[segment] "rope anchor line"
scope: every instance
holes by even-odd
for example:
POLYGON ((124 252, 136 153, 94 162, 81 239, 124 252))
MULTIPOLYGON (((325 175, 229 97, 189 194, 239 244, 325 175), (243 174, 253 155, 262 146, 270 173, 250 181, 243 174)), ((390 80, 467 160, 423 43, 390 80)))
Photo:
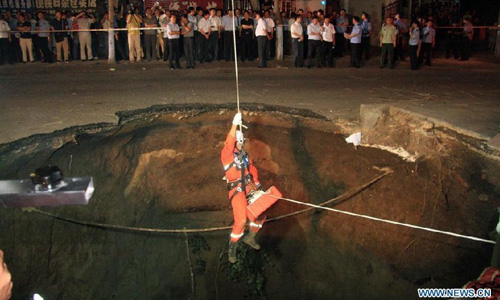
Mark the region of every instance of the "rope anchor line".
MULTIPOLYGON (((282 197, 277 199, 309 207, 304 209, 269 219, 267 222, 271 222, 280 220, 294 216, 316 209, 322 209, 351 216, 394 225, 401 226, 424 231, 442 234, 455 237, 492 244, 497 244, 494 241, 471 236, 414 225, 355 213, 327 207, 324 205, 343 202, 359 194, 392 172, 385 172, 385 173, 360 186, 351 192, 345 193, 335 198, 323 202, 319 204, 313 204, 282 197)), ((108 224, 96 223, 77 220, 60 216, 34 208, 25 208, 24 211, 33 212, 67 222, 80 225, 104 229, 108 229, 135 232, 162 233, 191 233, 212 232, 231 229, 233 226, 228 226, 194 229, 160 229, 132 227, 108 224)))
POLYGON ((297 200, 286 198, 279 198, 272 195, 267 196, 275 198, 282 200, 292 203, 303 205, 311 207, 343 214, 355 217, 362 218, 374 221, 400 226, 441 234, 455 237, 477 241, 492 244, 496 244, 496 242, 492 240, 485 239, 472 236, 460 234, 452 232, 439 230, 437 229, 420 226, 406 223, 389 220, 351 212, 341 210, 328 207, 321 206, 309 203, 302 202, 297 200))

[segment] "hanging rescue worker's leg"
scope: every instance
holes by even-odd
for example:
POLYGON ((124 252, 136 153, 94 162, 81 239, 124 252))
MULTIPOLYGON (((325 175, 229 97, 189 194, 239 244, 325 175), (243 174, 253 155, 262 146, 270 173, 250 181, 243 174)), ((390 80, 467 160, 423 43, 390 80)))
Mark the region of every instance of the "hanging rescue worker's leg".
POLYGON ((262 247, 257 243, 255 239, 257 232, 261 229, 264 222, 265 222, 266 216, 265 214, 260 215, 257 219, 254 219, 254 218, 251 214, 247 214, 250 221, 250 230, 248 234, 244 237, 243 242, 244 242, 251 247, 256 250, 258 250, 262 247))
POLYGON ((247 218, 246 211, 247 202, 246 201, 245 193, 237 191, 237 188, 235 188, 229 192, 229 197, 232 198, 231 203, 233 210, 233 214, 234 222, 232 231, 230 237, 229 246, 228 259, 230 263, 235 263, 237 259, 236 246, 239 239, 243 236, 247 218))

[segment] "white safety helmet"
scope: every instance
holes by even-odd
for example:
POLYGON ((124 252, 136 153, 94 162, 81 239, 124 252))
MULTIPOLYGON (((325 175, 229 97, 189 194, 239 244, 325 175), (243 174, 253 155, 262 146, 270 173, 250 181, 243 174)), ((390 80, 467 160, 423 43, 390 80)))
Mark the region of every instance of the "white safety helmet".
POLYGON ((245 139, 244 136, 243 132, 239 130, 237 130, 236 133, 236 139, 238 143, 243 144, 244 144, 245 139))

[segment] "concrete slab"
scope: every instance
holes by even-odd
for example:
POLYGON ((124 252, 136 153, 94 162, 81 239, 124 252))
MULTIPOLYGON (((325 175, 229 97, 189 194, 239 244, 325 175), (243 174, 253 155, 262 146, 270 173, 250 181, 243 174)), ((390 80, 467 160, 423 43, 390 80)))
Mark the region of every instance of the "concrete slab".
POLYGON ((489 146, 498 150, 500 150, 500 134, 498 134, 488 142, 488 146, 489 146))

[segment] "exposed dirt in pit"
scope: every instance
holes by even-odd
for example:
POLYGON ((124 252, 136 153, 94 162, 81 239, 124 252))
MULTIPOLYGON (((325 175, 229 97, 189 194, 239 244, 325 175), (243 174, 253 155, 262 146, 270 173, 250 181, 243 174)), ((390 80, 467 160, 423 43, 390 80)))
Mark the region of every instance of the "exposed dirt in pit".
MULTIPOLYGON (((228 225, 232 223, 220 161, 220 151, 233 114, 220 111, 185 117, 186 113, 147 115, 93 134, 79 134, 73 141, 57 149, 40 149, 7 161, 2 159, 0 169, 1 178, 26 178, 33 169, 49 162, 62 168, 66 176, 93 175, 97 189, 89 206, 46 209, 59 215, 96 222, 151 228, 199 228, 228 225)), ((354 148, 337 135, 331 122, 279 113, 259 113, 247 116, 249 145, 248 149, 259 170, 264 186, 276 185, 286 197, 317 203, 354 189, 381 174, 377 168, 390 167, 394 172, 357 196, 336 206, 336 208, 398 221, 483 237, 495 226, 498 197, 492 188, 481 181, 479 173, 469 168, 480 169, 484 161, 470 157, 465 150, 457 149, 454 156, 408 163, 389 153, 372 148, 354 148), (480 193, 489 195, 486 202, 477 200, 480 193)), ((262 251, 258 255, 265 257, 265 293, 268 299, 347 299, 415 299, 417 287, 458 287, 478 274, 489 262, 492 246, 366 221, 329 212, 313 212, 282 221, 268 223, 261 232, 262 251)), ((167 235, 121 232, 81 226, 14 209, 0 210, 0 242, 14 277, 16 299, 23 299, 36 292, 49 299, 191 299, 191 280, 184 235, 167 235)), ((226 246, 229 230, 201 235, 211 248, 196 252, 197 239, 190 236, 197 299, 242 299, 248 296, 245 279, 239 283, 228 280, 228 267, 218 259, 226 246)), ((280 202, 269 211, 271 217, 303 208, 284 202, 280 202)))

